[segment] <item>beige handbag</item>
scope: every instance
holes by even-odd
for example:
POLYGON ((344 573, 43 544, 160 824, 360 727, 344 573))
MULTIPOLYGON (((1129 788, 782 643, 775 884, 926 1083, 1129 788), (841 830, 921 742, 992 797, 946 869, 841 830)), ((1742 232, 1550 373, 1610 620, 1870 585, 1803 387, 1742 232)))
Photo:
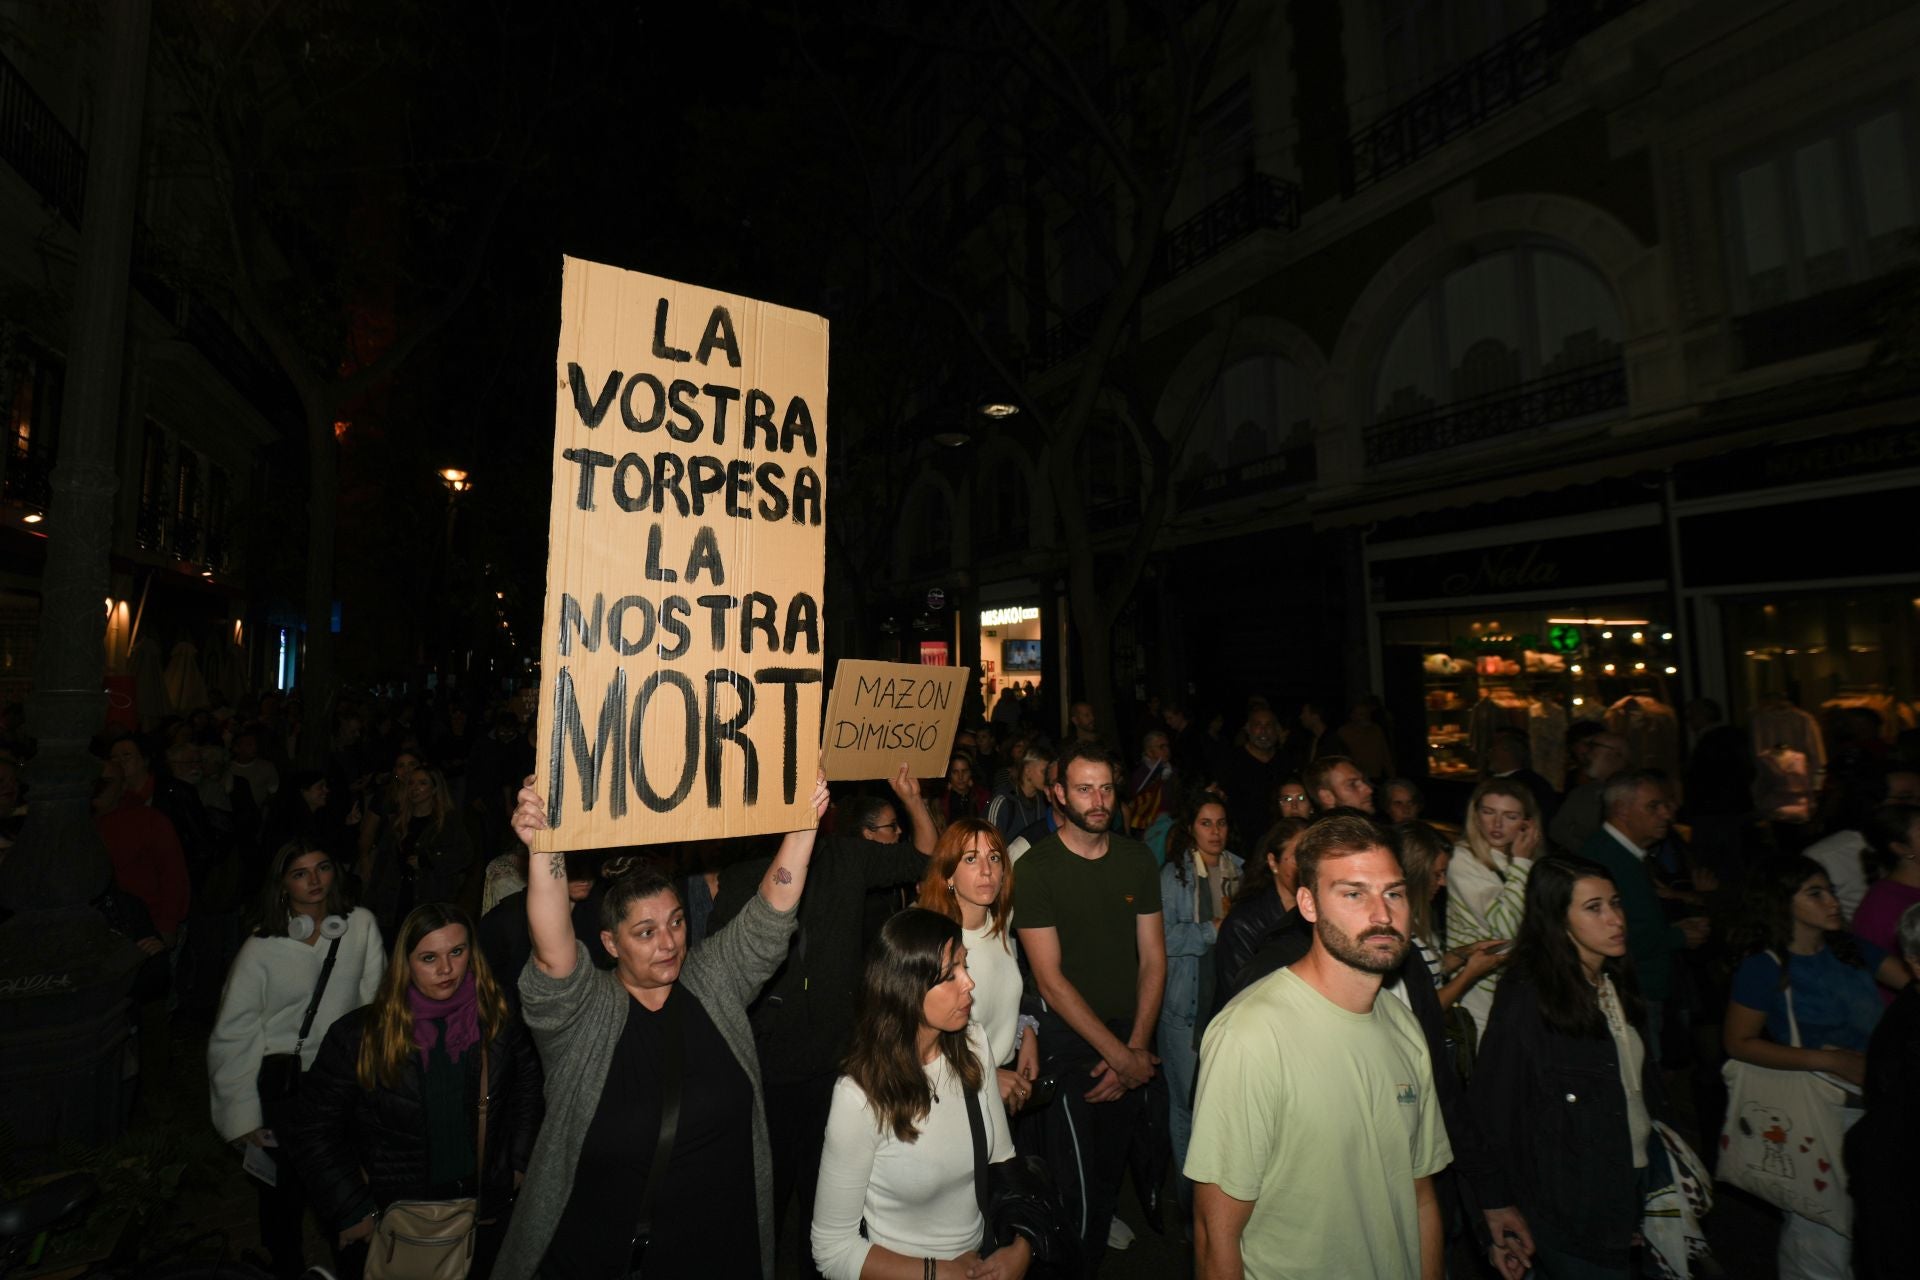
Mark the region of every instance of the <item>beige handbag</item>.
MULTIPOLYGON (((381 1214, 372 1238, 364 1273, 366 1280, 466 1280, 473 1261, 479 1204, 477 1196, 437 1201, 406 1200, 391 1202, 381 1214)), ((476 1191, 483 1183, 489 1088, 486 1048, 483 1043, 480 1065, 481 1100, 479 1105, 475 1173, 476 1191)))

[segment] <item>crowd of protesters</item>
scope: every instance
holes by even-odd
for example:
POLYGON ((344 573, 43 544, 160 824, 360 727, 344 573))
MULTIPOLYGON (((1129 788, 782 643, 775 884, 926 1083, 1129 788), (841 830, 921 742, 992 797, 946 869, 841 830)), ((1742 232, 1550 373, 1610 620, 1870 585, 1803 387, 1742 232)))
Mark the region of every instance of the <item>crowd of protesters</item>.
MULTIPOLYGON (((1199 1276, 1685 1276, 1706 1257, 1703 1189, 1726 1145, 1726 1063, 1819 1076, 1845 1143, 1846 1214, 1780 1211, 1779 1275, 1810 1280, 1910 1276, 1920 1243, 1905 1215, 1920 1099, 1920 765, 1911 742, 1834 761, 1803 821, 1738 805, 1755 768, 1712 706, 1690 708, 1694 745, 1679 777, 1636 767, 1630 742, 1594 723, 1570 727, 1565 777, 1534 772, 1525 735, 1496 734, 1469 795, 1395 775, 1391 727, 1377 699, 1360 698, 1337 725, 1326 703, 1249 700, 1236 718, 1153 702, 1135 708, 1126 753, 1083 701, 1047 733, 1040 697, 964 721, 944 777, 814 791, 820 827, 778 839, 530 854, 545 808, 532 789, 535 726, 509 706, 371 696, 310 727, 297 700, 274 695, 100 738, 94 814, 110 873, 93 906, 144 958, 130 1002, 142 1078, 162 1075, 181 1011, 207 1017, 212 1126, 243 1156, 258 1195, 262 1248, 279 1276, 322 1261, 344 1280, 461 1254, 472 1277, 770 1276, 791 1225, 804 1273, 840 1277, 1091 1275, 1133 1236, 1117 1212, 1129 1179, 1148 1227, 1189 1240, 1199 1276), (1028 1178, 1003 1215, 990 1165, 1028 1178), (330 1250, 305 1257, 308 1214, 330 1250)), ((20 767, 32 744, 12 717, 0 758, 0 854, 31 810, 20 767)))

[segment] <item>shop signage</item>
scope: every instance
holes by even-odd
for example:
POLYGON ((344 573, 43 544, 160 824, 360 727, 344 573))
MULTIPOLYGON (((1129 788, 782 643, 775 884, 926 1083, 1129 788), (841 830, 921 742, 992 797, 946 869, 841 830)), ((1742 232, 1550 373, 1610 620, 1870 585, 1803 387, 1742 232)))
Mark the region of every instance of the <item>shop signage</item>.
POLYGON ((1705 461, 1684 465, 1676 470, 1676 495, 1684 501, 1786 485, 1920 467, 1920 424, 1909 424, 1783 445, 1765 445, 1739 450, 1705 461))
POLYGON ((563 261, 547 586, 541 651, 536 786, 546 798, 549 830, 536 841, 537 850, 571 850, 788 831, 813 825, 808 802, 821 710, 828 324, 817 315, 569 257, 563 261))
POLYGON ((1667 550, 1661 526, 1650 526, 1376 561, 1371 566, 1372 601, 1376 604, 1443 598, 1467 601, 1475 598, 1562 591, 1667 577, 1667 550))
POLYGON ((926 606, 929 611, 936 612, 942 611, 946 608, 947 598, 944 589, 936 587, 928 590, 925 597, 926 606))
POLYGON ((1557 624, 1550 627, 1548 633, 1548 645, 1553 652, 1563 654, 1576 653, 1580 648, 1584 639, 1578 627, 1562 624, 1557 624))
POLYGON ((980 626, 985 627, 1011 626, 1023 622, 1037 619, 1040 612, 1038 606, 1010 606, 984 610, 980 613, 980 626))
POLYGON ((971 672, 969 668, 904 664, 845 659, 838 662, 825 719, 821 758, 829 781, 891 778, 904 763, 915 777, 937 777, 945 774, 971 672))

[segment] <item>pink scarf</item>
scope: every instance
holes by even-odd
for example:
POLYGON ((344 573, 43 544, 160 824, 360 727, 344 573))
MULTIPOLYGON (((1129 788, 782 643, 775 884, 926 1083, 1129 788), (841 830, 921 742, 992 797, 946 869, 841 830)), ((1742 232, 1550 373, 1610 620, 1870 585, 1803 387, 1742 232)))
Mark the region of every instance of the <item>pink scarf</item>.
POLYGON ((427 1065, 429 1052, 439 1038, 434 1021, 443 1021, 445 1029, 445 1051, 450 1059, 457 1063, 466 1050, 478 1043, 480 1034, 477 1012, 477 992, 474 974, 470 969, 454 993, 445 1000, 431 999, 410 983, 407 992, 413 1019, 413 1040, 421 1052, 423 1071, 427 1065))

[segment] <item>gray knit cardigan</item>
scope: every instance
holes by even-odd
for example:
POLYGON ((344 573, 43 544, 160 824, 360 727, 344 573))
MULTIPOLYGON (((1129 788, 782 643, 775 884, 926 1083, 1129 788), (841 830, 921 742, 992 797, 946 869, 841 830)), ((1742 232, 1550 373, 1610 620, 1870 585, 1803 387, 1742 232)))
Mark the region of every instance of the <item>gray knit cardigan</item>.
MULTIPOLYGON (((530 959, 519 978, 524 1018, 536 1041, 546 1073, 546 1114, 494 1273, 496 1280, 533 1280, 570 1197, 579 1156, 627 1018, 630 998, 614 972, 595 969, 583 944, 576 943, 576 967, 566 979, 555 980, 530 959)), ((757 894, 727 927, 691 949, 678 982, 697 998, 752 1083, 754 1172, 763 1277, 773 1280, 775 1250, 771 1157, 759 1066, 746 1008, 782 961, 797 920, 796 911, 778 912, 757 894)))

